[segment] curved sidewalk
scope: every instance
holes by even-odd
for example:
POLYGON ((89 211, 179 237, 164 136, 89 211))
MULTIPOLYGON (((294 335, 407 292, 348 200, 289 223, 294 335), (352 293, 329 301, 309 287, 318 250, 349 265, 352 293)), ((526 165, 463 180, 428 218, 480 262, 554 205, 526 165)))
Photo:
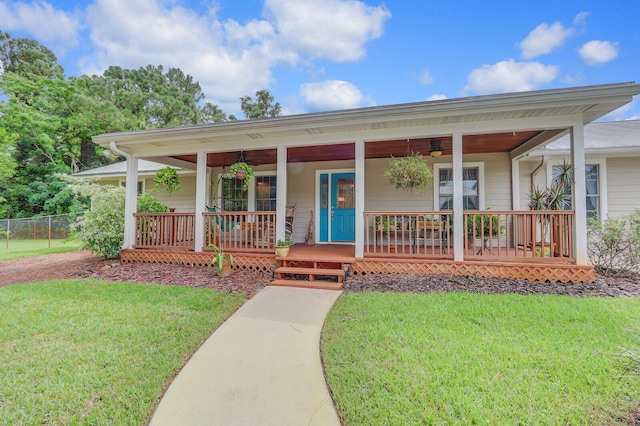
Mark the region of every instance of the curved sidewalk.
POLYGON ((337 291, 278 287, 266 287, 244 305, 214 332, 193 356, 173 381, 153 415, 150 425, 326 425, 341 425, 325 382, 319 351, 319 340, 324 321, 329 310, 341 293, 337 291))

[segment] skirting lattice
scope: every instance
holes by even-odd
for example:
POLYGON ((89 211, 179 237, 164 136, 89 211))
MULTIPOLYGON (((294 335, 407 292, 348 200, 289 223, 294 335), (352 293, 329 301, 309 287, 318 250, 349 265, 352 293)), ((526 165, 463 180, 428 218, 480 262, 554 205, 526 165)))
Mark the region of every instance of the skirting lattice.
MULTIPOLYGON (((532 281, 567 282, 591 282, 595 280, 595 271, 593 267, 561 264, 504 263, 494 262, 458 262, 443 260, 424 261, 418 262, 378 259, 359 259, 351 265, 351 273, 355 275, 415 273, 420 274, 449 274, 453 275, 524 279, 532 281)), ((194 252, 139 250, 124 250, 121 255, 122 262, 127 263, 139 262, 146 263, 170 263, 197 266, 206 266, 210 264, 213 256, 212 252, 194 252)), ((276 263, 274 255, 256 254, 234 254, 234 269, 239 270, 251 271, 270 272, 271 265, 276 263)))
POLYGON ((471 262, 436 261, 419 263, 378 260, 367 260, 359 259, 356 263, 351 266, 351 273, 355 275, 407 273, 426 274, 448 274, 466 276, 473 276, 524 279, 531 281, 554 282, 591 282, 595 280, 595 269, 591 266, 527 264, 523 263, 471 262))
MULTIPOLYGON (((210 265, 213 258, 213 252, 189 252, 171 251, 141 250, 123 250, 121 254, 121 261, 124 263, 162 263, 179 264, 193 266, 206 266, 210 265)), ((251 255, 233 254, 234 264, 233 269, 237 270, 248 271, 270 272, 270 266, 275 263, 275 259, 273 255, 251 255)))

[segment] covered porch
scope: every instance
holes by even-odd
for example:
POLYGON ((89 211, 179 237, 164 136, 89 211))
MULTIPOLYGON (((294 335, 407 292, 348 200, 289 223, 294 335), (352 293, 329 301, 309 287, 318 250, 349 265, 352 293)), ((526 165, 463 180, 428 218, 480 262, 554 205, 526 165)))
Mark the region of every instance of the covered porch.
POLYGON ((275 261, 274 244, 285 236, 286 205, 297 204, 294 233, 295 251, 309 241, 317 247, 343 245, 353 250, 352 273, 411 272, 473 274, 544 280, 593 280, 595 275, 587 259, 583 126, 630 101, 640 88, 633 83, 467 98, 206 125, 98 136, 93 140, 128 158, 127 182, 136 182, 138 157, 195 169, 192 210, 157 215, 137 213, 135 185, 127 185, 124 260, 147 256, 204 259, 213 243, 234 254, 241 264, 253 260, 262 267, 275 261), (518 159, 565 134, 570 134, 575 175, 572 190, 572 211, 528 211, 527 194, 532 182, 526 171, 520 171, 518 159), (404 156, 411 152, 420 152, 434 169, 433 187, 425 194, 398 191, 382 177, 388 158, 404 156), (255 168, 257 181, 244 195, 243 207, 229 211, 207 211, 206 205, 224 205, 226 195, 220 182, 228 178, 224 170, 239 157, 255 168), (269 188, 270 198, 262 195, 261 184, 269 188))

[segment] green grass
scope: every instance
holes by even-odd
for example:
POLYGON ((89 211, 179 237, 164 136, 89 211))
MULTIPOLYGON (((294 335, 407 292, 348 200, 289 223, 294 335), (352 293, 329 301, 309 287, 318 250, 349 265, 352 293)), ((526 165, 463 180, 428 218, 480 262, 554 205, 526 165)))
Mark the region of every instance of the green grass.
POLYGON ((81 242, 73 240, 51 240, 51 248, 48 240, 9 240, 8 249, 6 240, 0 239, 0 261, 5 260, 35 256, 44 254, 57 253, 80 250, 82 246, 81 242))
POLYGON ((94 280, 65 280, 4 287, 0 289, 0 424, 143 424, 173 376, 206 337, 243 302, 243 295, 204 289, 173 286, 143 285, 131 283, 107 283, 94 280))
POLYGON ((342 296, 331 311, 323 331, 322 348, 328 383, 333 393, 340 416, 347 425, 464 424, 600 424, 616 424, 629 419, 630 412, 640 406, 640 383, 637 378, 621 377, 626 362, 616 355, 635 344, 633 330, 640 322, 640 298, 575 298, 555 296, 490 295, 457 293, 439 294, 356 293, 342 296))

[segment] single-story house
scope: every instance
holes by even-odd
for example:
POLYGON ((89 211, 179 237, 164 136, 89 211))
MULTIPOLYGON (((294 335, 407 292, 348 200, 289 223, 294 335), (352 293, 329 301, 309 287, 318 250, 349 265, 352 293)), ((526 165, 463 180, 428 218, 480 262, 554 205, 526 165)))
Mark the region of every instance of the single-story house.
MULTIPOLYGON (((594 271, 588 263, 586 244, 586 221, 592 183, 578 177, 593 174, 590 148, 585 148, 585 126, 631 101, 640 91, 640 85, 625 83, 470 97, 279 117, 99 135, 93 141, 127 158, 126 182, 149 181, 139 162, 146 160, 180 168, 183 191, 166 200, 177 211, 164 214, 136 214, 136 197, 139 185, 127 185, 123 261, 153 261, 204 264, 211 260, 211 242, 234 254, 237 268, 267 270, 276 263, 276 276, 286 278, 288 273, 309 275, 308 285, 316 276, 341 275, 340 270, 358 274, 398 272, 470 274, 558 281, 593 281, 594 271), (554 159, 564 156, 573 163, 575 174, 571 211, 529 211, 527 195, 532 183, 553 172, 554 159), (401 157, 419 151, 433 169, 433 183, 427 193, 399 191, 383 176, 391 157, 401 157), (252 183, 243 189, 244 182, 227 174, 231 165, 243 159, 256 172, 252 183), (292 234, 296 244, 287 258, 276 258, 273 245, 286 236, 290 220, 294 222, 292 234), (287 208, 295 204, 295 217, 287 208), (332 267, 317 271, 328 263, 332 267)), ((604 183, 600 168, 599 188, 606 187, 608 196, 613 197, 610 183, 604 183)), ((608 173, 621 161, 612 158, 608 173)))

